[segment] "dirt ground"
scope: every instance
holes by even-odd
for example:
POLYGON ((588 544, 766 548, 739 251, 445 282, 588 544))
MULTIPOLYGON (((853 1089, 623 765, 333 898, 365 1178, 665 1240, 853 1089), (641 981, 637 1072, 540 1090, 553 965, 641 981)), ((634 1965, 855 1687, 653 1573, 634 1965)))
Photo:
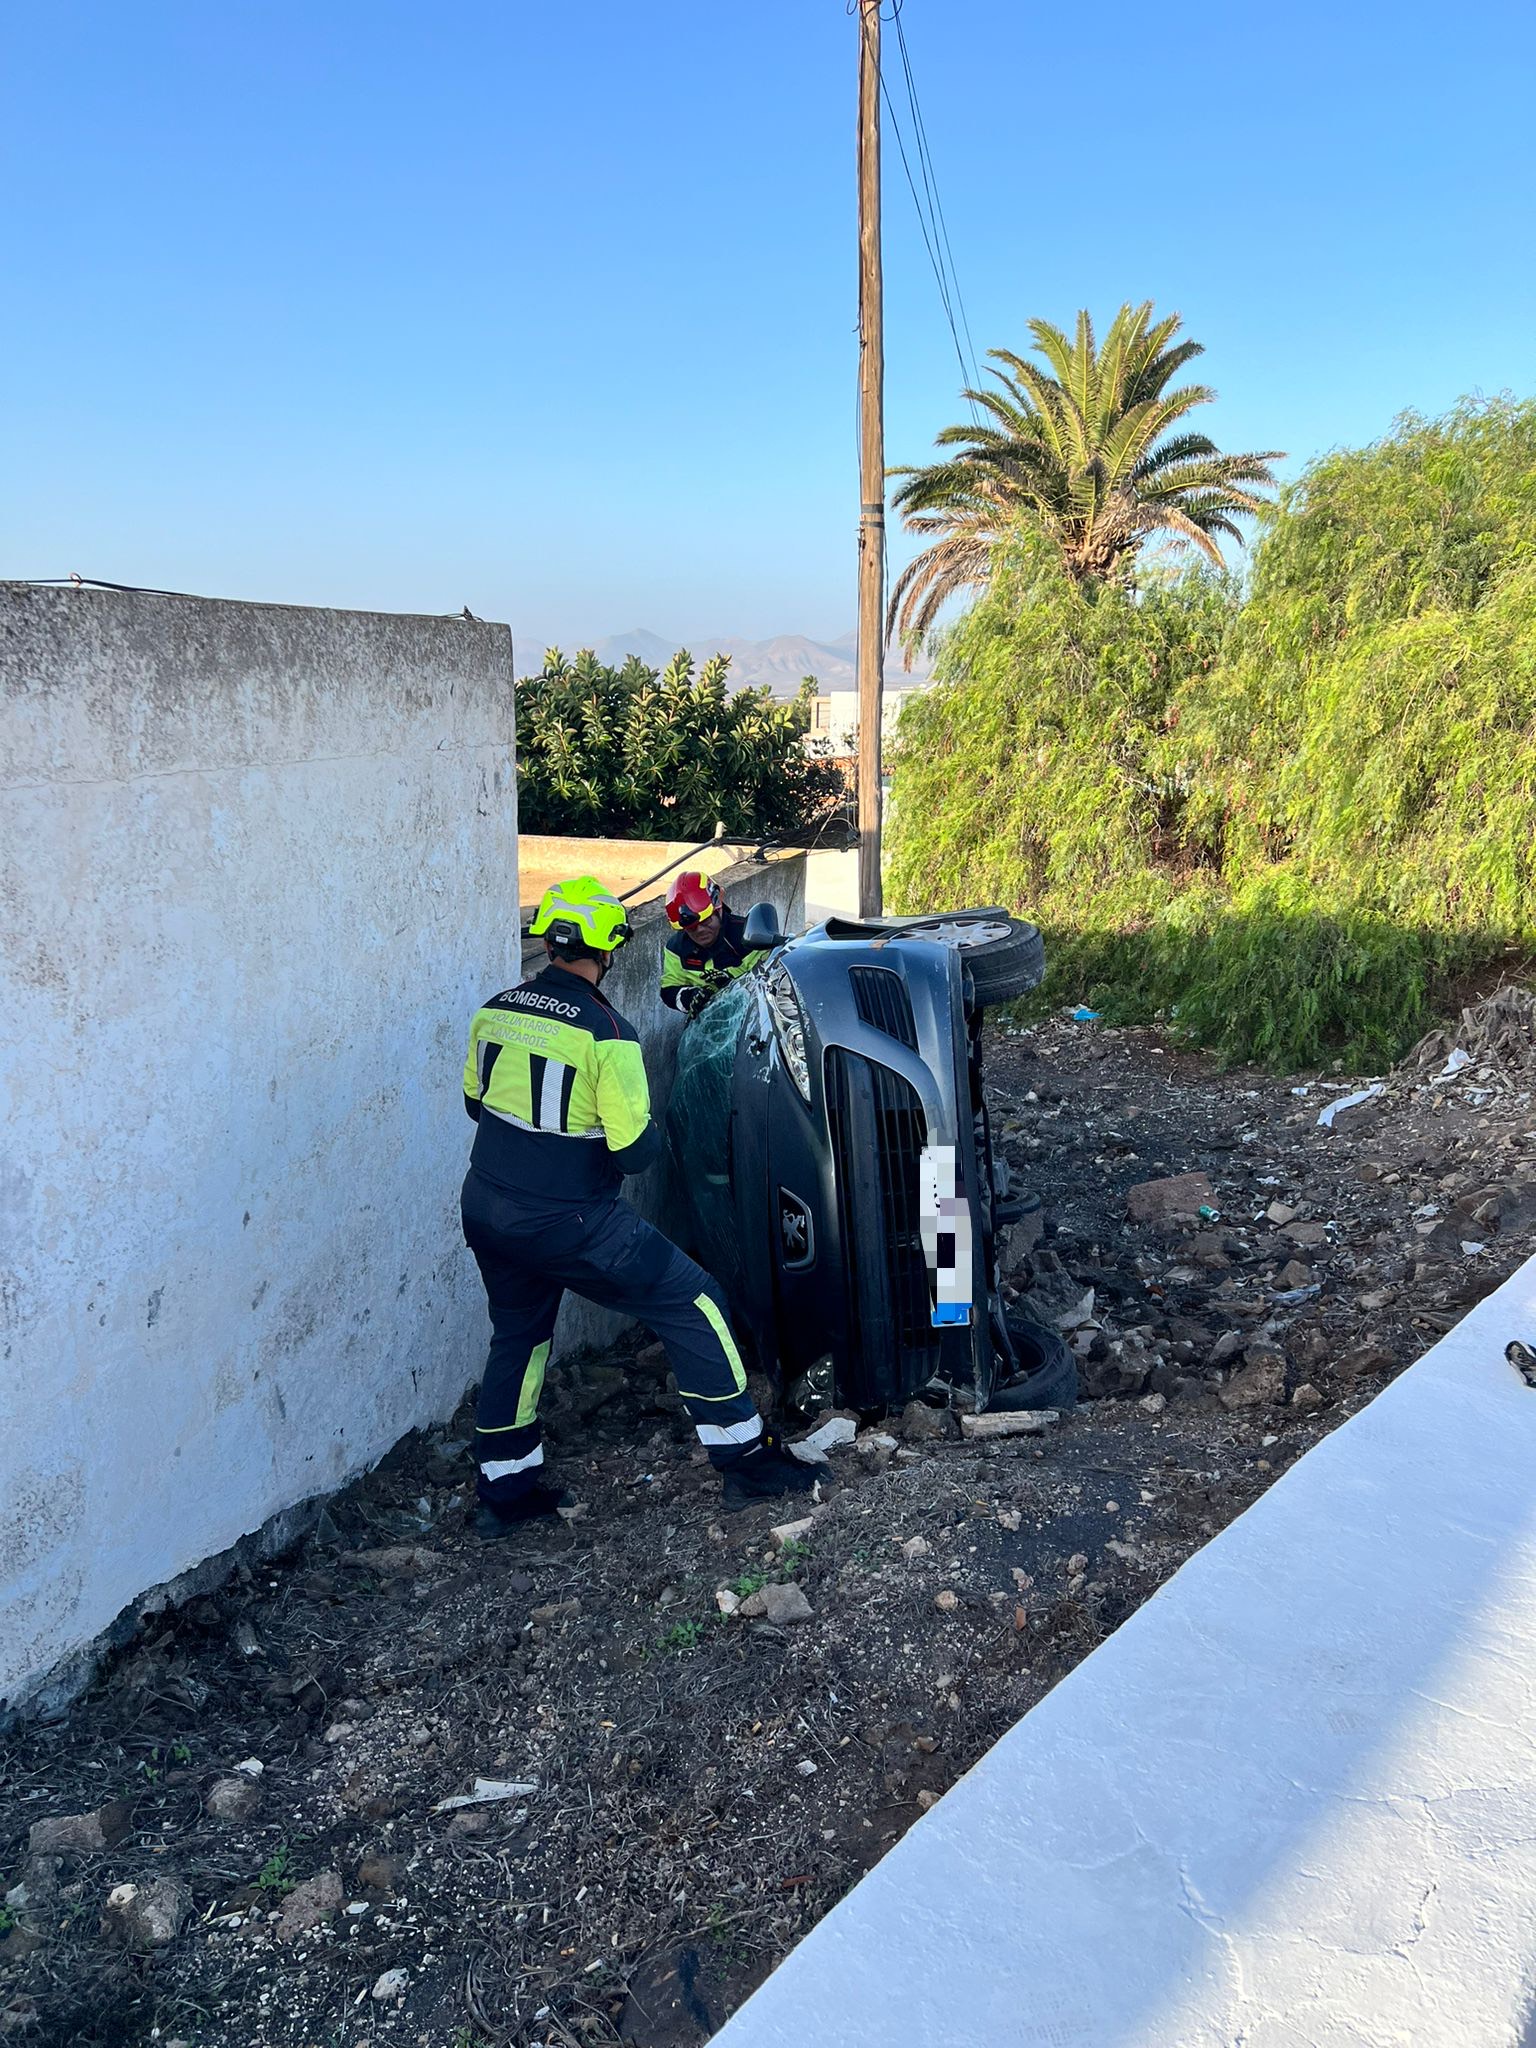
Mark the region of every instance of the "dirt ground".
POLYGON ((1474 1054, 1453 1077, 1436 1079, 1455 1034, 1329 1131, 1316 1120, 1351 1085, 1340 1075, 1275 1081, 1167 1050, 1154 1036, 1062 1020, 994 1036, 990 1066, 1004 1148, 1045 1202, 1046 1236, 1010 1249, 1011 1286, 1070 1331, 1090 1397, 1040 1435, 974 1443, 946 1408, 896 1418, 835 1455, 814 1527, 781 1548, 769 1507, 727 1518, 651 1353, 585 1367, 553 1387, 553 1461, 586 1513, 488 1548, 469 1529, 468 1417, 403 1447, 333 1504, 298 1552, 152 1623, 65 1721, 15 1735, 0 1762, 0 2039, 85 2048, 182 2041, 192 2048, 468 2048, 474 2042, 700 2044, 805 1932, 987 1748, 1184 1561, 1536 1246, 1536 1127, 1520 1022, 1501 1036, 1484 1011, 1466 1029, 1474 1054), (779 1622, 720 1613, 717 1591, 748 1600, 764 1583, 799 1587, 810 1615, 779 1622), (1138 1184, 1204 1172, 1210 1188, 1129 1197, 1138 1184), (444 1809, 479 1780, 497 1780, 507 1795, 444 1809))

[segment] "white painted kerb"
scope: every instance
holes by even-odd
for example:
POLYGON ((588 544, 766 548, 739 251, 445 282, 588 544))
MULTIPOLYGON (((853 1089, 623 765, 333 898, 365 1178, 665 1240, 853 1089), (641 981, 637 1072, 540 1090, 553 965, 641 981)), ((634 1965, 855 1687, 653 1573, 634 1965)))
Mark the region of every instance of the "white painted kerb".
POLYGON ((1256 2048, 1536 2048, 1536 1397, 1501 1355, 1509 1337, 1536 1338, 1534 1259, 1352 1421, 1317 1446, 1023 1719, 817 1928, 715 2039, 726 2048, 1256 2048))

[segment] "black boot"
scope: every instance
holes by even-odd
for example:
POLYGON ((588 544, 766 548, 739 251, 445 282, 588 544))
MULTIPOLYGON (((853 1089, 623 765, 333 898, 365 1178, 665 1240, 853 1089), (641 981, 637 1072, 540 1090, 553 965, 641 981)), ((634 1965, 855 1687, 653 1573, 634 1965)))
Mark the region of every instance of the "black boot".
POLYGON ((496 1502, 480 1499, 477 1505, 475 1524, 477 1534, 484 1540, 495 1540, 505 1536, 527 1521, 556 1514, 560 1508, 574 1504, 569 1492, 538 1482, 507 1500, 496 1502))
POLYGON ((728 1512, 739 1511, 761 1500, 812 1491, 823 1470, 791 1455, 778 1432, 765 1425, 761 1439, 723 1471, 723 1507, 728 1512))

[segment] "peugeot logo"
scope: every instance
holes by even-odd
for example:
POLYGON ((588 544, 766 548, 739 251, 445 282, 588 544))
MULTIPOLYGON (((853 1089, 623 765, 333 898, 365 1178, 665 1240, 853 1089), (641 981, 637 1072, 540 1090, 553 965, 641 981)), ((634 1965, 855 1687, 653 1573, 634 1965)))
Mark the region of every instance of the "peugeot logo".
POLYGON ((800 1268, 810 1265, 814 1259, 814 1237, 811 1216, 808 1208, 799 1198, 781 1188, 778 1203, 778 1225, 783 1266, 787 1268, 800 1268))

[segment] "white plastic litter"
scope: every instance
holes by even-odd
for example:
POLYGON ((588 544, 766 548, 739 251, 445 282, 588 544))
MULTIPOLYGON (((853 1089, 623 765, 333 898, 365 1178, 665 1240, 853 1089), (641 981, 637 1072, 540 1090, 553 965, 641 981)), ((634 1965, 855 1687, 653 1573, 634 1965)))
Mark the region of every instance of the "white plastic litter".
POLYGON ((1320 1127, 1331 1128, 1337 1115, 1346 1110, 1365 1104, 1384 1092, 1385 1083, 1376 1082, 1342 1097, 1324 1107, 1318 1115, 1317 1123, 1320 1127))
POLYGON ((1435 1077, 1437 1082, 1450 1079, 1472 1063, 1472 1056, 1465 1048, 1457 1047, 1452 1050, 1439 1074, 1435 1077))
POLYGON ((433 1812, 445 1812, 485 1803, 499 1802, 528 1796, 538 1789, 536 1781, 499 1781, 476 1778, 472 1793, 450 1797, 436 1803, 433 1812))

